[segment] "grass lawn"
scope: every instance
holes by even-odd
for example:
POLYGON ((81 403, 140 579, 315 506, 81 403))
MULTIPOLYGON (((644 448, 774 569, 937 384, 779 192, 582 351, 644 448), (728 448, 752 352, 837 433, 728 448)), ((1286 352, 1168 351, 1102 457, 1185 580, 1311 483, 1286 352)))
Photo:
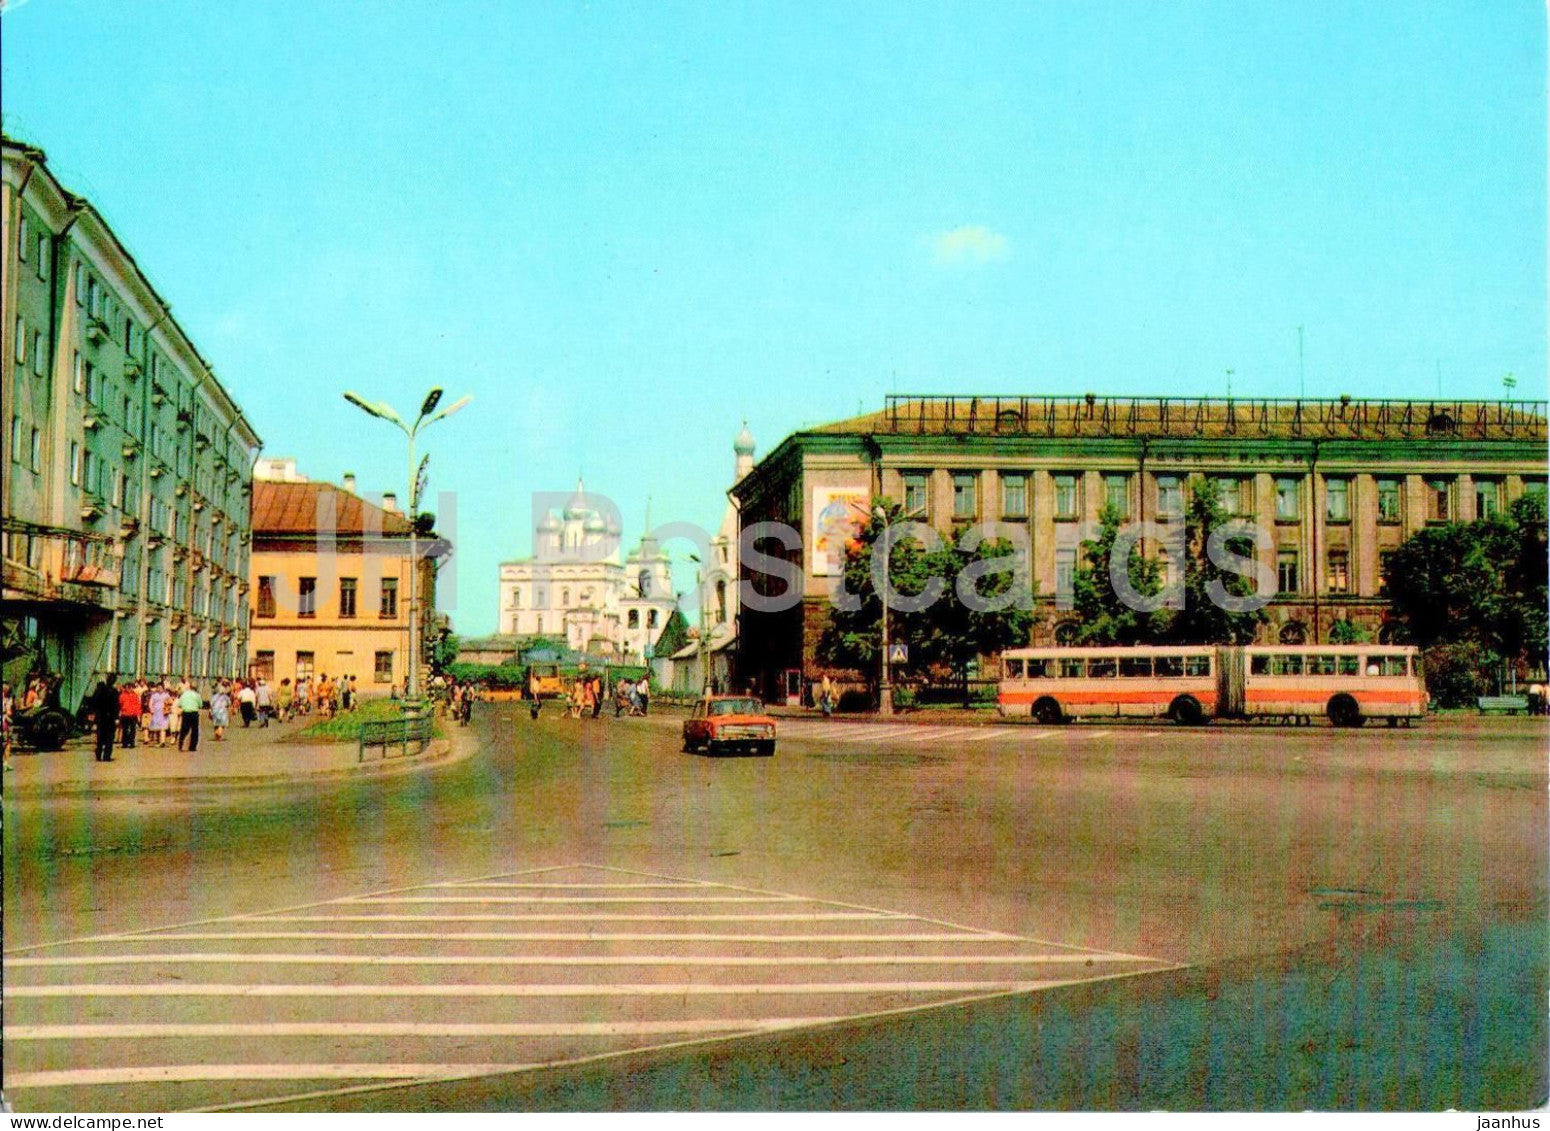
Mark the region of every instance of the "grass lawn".
MULTIPOLYGON (((367 722, 390 721, 402 716, 402 702, 390 699, 376 698, 364 700, 356 710, 335 715, 331 718, 314 720, 291 737, 290 741, 298 743, 353 742, 358 741, 360 724, 367 722)), ((438 721, 435 733, 440 738, 441 729, 438 721)))

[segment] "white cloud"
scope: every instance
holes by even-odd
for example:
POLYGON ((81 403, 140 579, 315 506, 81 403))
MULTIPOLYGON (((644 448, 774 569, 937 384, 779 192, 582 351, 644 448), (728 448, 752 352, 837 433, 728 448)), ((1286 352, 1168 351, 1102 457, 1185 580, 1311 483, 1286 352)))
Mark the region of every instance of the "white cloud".
POLYGON ((982 225, 967 225, 936 234, 928 239, 936 262, 944 265, 981 264, 1007 259, 1010 253, 1006 237, 982 225))

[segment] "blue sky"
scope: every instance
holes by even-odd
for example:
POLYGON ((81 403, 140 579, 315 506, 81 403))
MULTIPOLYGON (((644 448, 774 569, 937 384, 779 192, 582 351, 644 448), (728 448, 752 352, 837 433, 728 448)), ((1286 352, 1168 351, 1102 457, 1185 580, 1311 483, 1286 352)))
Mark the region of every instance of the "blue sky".
POLYGON ((718 523, 743 418, 766 451, 797 427, 880 407, 887 392, 1223 394, 1229 367, 1238 396, 1298 394, 1297 326, 1303 326, 1307 395, 1432 395, 1495 397, 1510 371, 1521 395, 1546 395, 1546 28, 1539 4, 810 4, 209 3, 12 0, 2 24, 6 130, 46 149, 57 175, 103 210, 252 419, 272 455, 294 455, 316 479, 356 471, 363 488, 396 487, 404 477, 402 440, 340 399, 347 387, 407 409, 433 384, 476 403, 426 434, 432 489, 457 495, 455 626, 470 634, 494 629, 496 563, 530 551, 529 492, 586 483, 617 500, 633 542, 651 495, 653 520, 718 523))

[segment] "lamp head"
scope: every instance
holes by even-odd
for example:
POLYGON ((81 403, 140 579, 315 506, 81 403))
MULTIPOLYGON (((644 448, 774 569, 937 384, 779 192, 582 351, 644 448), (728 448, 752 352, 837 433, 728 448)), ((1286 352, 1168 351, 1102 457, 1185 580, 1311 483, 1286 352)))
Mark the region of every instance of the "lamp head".
POLYGON ((431 413, 442 398, 443 390, 441 387, 435 387, 430 390, 425 399, 421 409, 419 415, 423 417, 431 413))
POLYGON ((379 406, 367 401, 354 392, 347 391, 342 394, 348 402, 370 415, 378 418, 387 419, 379 406))
MULTIPOLYGON (((445 409, 438 413, 432 418, 432 422, 441 420, 449 417, 463 408, 473 400, 472 395, 466 395, 445 409)), ((439 398, 440 390, 435 391, 439 398)))

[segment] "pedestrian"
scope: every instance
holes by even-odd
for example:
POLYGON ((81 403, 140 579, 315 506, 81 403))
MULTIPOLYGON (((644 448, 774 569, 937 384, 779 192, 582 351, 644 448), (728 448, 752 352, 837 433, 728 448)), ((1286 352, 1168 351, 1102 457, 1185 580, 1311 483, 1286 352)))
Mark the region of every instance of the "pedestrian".
POLYGON ((98 684, 90 699, 95 725, 95 759, 100 762, 113 761, 112 750, 117 731, 120 695, 115 685, 117 677, 115 673, 109 673, 98 684))
POLYGON ((185 682, 177 702, 181 715, 178 739, 178 749, 183 751, 186 740, 188 753, 197 751, 199 740, 199 714, 204 705, 203 699, 193 682, 185 682))
POLYGON ((224 680, 217 684, 211 698, 209 706, 213 730, 213 741, 223 741, 225 730, 229 723, 231 700, 230 692, 224 680))
POLYGON ((643 675, 637 685, 637 691, 640 707, 640 713, 643 717, 649 714, 650 689, 648 676, 643 675))
POLYGON ((141 701, 139 693, 132 684, 128 684, 119 692, 119 731, 120 745, 126 749, 134 748, 139 727, 141 712, 141 701))
POLYGON ((822 678, 820 686, 820 707, 824 718, 831 717, 834 705, 834 689, 829 675, 825 673, 822 678))
POLYGON ((290 678, 285 678, 281 680, 275 701, 278 713, 278 721, 282 723, 289 720, 293 701, 293 691, 290 678))
POLYGON ((249 728, 256 717, 256 693, 253 687, 239 681, 237 695, 237 700, 244 730, 249 728))
POLYGON ((12 728, 12 720, 15 704, 12 686, 8 683, 3 683, 3 697, 0 697, 0 743, 3 743, 3 763, 5 771, 13 771, 14 767, 11 762, 12 728))
POLYGON ((147 745, 166 746, 174 701, 169 689, 164 681, 151 690, 149 698, 149 728, 147 745))
POLYGON ((592 703, 592 718, 597 719, 600 715, 603 703, 603 681, 601 676, 594 676, 590 684, 590 692, 592 703))
POLYGON ((265 677, 261 676, 257 680, 254 688, 255 698, 255 707, 261 728, 267 728, 272 710, 272 691, 265 677))

